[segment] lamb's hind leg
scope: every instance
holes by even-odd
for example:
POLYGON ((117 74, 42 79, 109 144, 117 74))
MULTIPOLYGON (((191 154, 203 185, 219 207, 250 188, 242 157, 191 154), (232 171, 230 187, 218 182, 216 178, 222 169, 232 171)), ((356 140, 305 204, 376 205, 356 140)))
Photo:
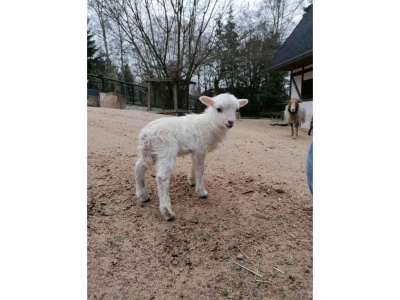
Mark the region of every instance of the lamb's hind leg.
POLYGON ((166 220, 175 220, 175 214, 172 209, 171 201, 169 195, 169 185, 170 181, 171 173, 175 165, 176 157, 164 157, 166 158, 158 159, 157 165, 157 184, 160 204, 159 205, 160 211, 166 220))
POLYGON ((192 152, 191 156, 191 159, 192 163, 190 167, 188 177, 188 181, 191 186, 195 186, 196 185, 195 176, 195 170, 194 166, 195 162, 194 155, 192 152))
POLYGON ((141 203, 148 202, 150 199, 145 183, 145 174, 148 169, 148 168, 144 163, 143 157, 139 157, 135 165, 135 171, 136 191, 136 195, 139 199, 141 203))

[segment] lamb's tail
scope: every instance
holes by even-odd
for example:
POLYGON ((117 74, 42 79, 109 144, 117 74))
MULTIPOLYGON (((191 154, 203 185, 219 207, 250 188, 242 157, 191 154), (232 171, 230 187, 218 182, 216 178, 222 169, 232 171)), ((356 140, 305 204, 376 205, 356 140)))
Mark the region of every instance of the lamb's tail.
POLYGON ((139 135, 138 140, 138 147, 140 158, 142 159, 142 163, 148 168, 150 168, 153 164, 153 158, 151 154, 151 142, 146 133, 141 132, 139 135))

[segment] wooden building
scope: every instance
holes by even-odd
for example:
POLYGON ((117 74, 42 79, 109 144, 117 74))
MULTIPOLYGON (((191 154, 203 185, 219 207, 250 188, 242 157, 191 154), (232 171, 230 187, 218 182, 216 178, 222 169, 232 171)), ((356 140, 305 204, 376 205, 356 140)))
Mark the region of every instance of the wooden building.
POLYGON ((302 127, 308 127, 313 113, 313 5, 310 5, 306 10, 306 12, 302 19, 277 52, 269 64, 268 70, 275 71, 290 71, 290 97, 301 99, 303 102, 303 107, 306 109, 307 121, 302 127))

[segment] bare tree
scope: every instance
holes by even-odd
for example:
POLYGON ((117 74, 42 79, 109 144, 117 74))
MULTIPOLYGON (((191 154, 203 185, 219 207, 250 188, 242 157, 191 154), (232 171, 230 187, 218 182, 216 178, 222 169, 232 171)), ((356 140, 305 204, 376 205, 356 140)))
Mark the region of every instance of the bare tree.
POLYGON ((96 0, 103 1, 103 9, 108 17, 114 21, 124 33, 127 42, 132 46, 139 61, 138 65, 142 68, 144 73, 150 76, 173 78, 177 80, 190 80, 199 66, 206 60, 216 43, 216 39, 213 33, 216 25, 214 19, 217 8, 221 14, 225 12, 228 0, 223 2, 216 0, 197 0, 193 1, 173 0, 96 0))
POLYGON ((263 0, 264 4, 264 9, 267 18, 270 17, 272 18, 272 29, 273 33, 277 36, 279 42, 281 42, 285 39, 288 32, 293 26, 293 19, 302 12, 302 9, 307 0, 263 0))

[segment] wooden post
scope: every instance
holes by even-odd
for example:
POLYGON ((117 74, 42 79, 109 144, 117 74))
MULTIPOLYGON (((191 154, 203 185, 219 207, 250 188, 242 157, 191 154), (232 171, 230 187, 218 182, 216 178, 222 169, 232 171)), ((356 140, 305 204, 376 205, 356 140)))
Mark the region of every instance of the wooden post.
POLYGON ((131 89, 132 93, 131 91, 132 100, 133 105, 135 103, 134 98, 134 84, 131 85, 131 89))
POLYGON ((178 108, 177 90, 177 82, 175 82, 173 88, 173 94, 174 108, 176 112, 178 108))
POLYGON ((149 80, 148 85, 148 92, 147 96, 148 102, 148 111, 151 111, 151 83, 149 80))
POLYGON ((102 92, 105 92, 105 80, 103 76, 101 75, 102 88, 102 92))

